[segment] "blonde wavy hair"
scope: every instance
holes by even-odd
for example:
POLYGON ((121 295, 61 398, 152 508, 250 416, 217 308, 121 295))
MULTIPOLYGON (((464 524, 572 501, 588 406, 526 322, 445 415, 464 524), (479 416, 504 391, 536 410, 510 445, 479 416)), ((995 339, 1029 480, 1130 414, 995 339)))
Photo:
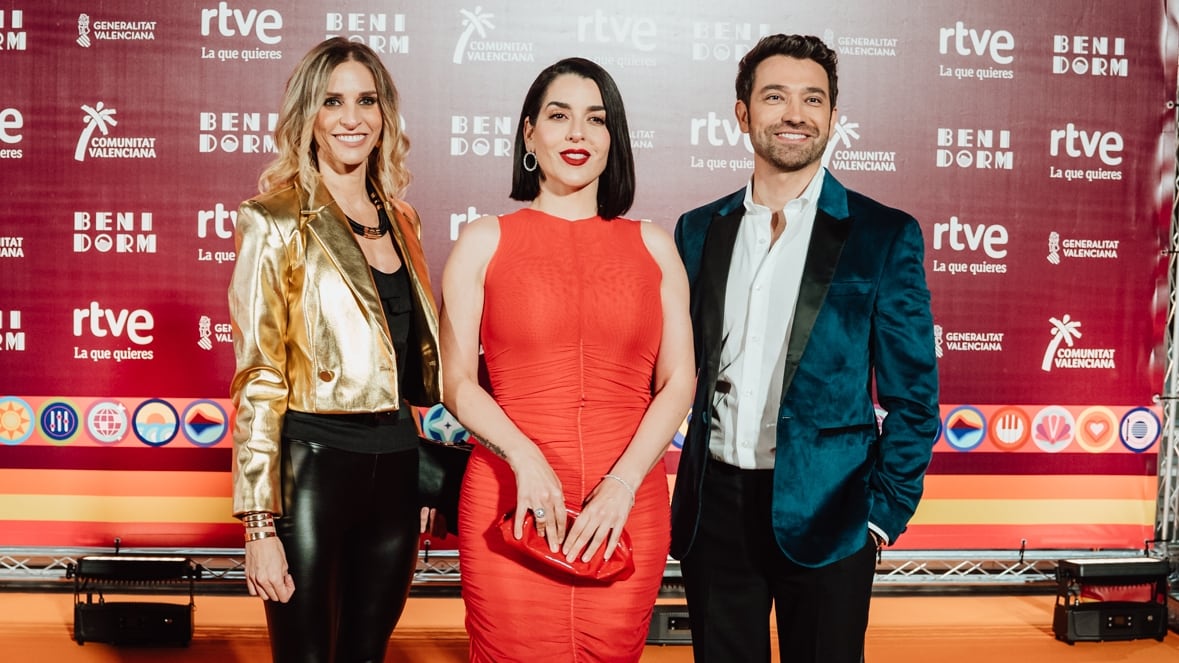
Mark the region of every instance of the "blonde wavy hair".
POLYGON ((354 60, 369 69, 374 79, 382 121, 381 136, 368 161, 368 172, 386 198, 401 198, 411 179, 406 160, 409 150, 409 141, 402 131, 399 112, 399 95, 390 75, 377 54, 367 45, 340 37, 333 37, 320 43, 309 51, 298 64, 287 82, 275 131, 277 157, 261 174, 258 185, 262 193, 295 183, 309 193, 314 193, 319 180, 317 153, 313 132, 317 115, 325 100, 330 75, 339 64, 354 60))

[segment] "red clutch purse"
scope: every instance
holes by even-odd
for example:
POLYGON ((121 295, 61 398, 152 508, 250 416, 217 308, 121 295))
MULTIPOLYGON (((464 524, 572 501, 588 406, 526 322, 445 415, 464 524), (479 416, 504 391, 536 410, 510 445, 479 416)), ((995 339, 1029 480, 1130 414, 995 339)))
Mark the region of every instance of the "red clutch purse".
MULTIPOLYGON (((500 529, 505 542, 528 557, 544 564, 547 568, 556 570, 577 578, 605 581, 612 580, 621 575, 629 575, 634 569, 631 542, 627 533, 624 529, 610 559, 604 559, 604 545, 589 562, 582 562, 580 555, 572 562, 567 561, 564 554, 559 549, 557 553, 551 553, 547 539, 536 530, 533 513, 529 511, 525 516, 523 524, 523 538, 516 540, 513 531, 514 512, 507 513, 500 523, 500 529)), ((568 531, 579 514, 579 510, 566 506, 567 520, 566 531, 568 531)))

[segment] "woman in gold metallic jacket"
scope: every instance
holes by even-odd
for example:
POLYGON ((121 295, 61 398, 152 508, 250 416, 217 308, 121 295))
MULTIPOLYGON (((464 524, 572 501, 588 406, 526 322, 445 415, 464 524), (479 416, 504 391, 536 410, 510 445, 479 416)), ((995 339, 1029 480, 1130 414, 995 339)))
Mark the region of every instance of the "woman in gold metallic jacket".
POLYGON ((315 46, 300 62, 287 83, 275 135, 279 155, 260 178, 261 194, 241 204, 236 224, 237 260, 229 291, 237 368, 231 387, 234 408, 234 513, 245 525, 246 580, 250 593, 264 598, 274 661, 380 661, 404 606, 416 564, 420 521, 417 490, 418 441, 407 403, 429 405, 440 401, 436 307, 420 242, 420 221, 414 209, 398 198, 410 180, 405 161, 409 142, 400 131, 397 90, 378 56, 365 45, 335 37, 315 46))

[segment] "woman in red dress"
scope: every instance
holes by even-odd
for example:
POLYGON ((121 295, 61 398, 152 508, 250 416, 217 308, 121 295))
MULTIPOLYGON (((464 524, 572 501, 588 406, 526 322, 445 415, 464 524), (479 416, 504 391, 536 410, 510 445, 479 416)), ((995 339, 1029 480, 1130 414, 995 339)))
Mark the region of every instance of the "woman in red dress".
POLYGON ((514 214, 480 218, 465 228, 444 270, 441 333, 446 406, 481 442, 472 454, 460 498, 459 546, 471 661, 638 661, 666 564, 669 541, 669 497, 662 456, 689 407, 694 379, 687 279, 670 235, 657 225, 620 218, 634 200, 634 168, 622 98, 609 74, 589 60, 570 58, 544 69, 526 95, 518 128, 511 198, 532 203, 514 214), (501 535, 498 522, 514 509, 513 536, 520 539, 528 512, 552 549, 570 559, 613 555, 624 528, 633 543, 634 573, 609 582, 580 579, 529 561, 501 535), (489 390, 478 382, 480 350, 486 363, 489 390), (566 505, 580 507, 582 515, 566 528, 566 505))

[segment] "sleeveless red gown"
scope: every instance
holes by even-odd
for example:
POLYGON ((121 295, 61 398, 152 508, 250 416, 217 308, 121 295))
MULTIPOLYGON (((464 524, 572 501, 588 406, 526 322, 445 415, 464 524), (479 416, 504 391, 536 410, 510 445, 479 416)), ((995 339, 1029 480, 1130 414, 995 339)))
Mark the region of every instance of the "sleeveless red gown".
MULTIPOLYGON (((486 270, 481 338, 493 396, 516 425, 537 444, 560 479, 567 503, 579 505, 626 448, 651 400, 651 383, 662 330, 660 287, 661 271, 642 241, 639 222, 624 219, 567 221, 528 208, 500 217, 500 242, 486 270)), ((587 661, 637 661, 642 652, 669 550, 669 496, 664 466, 660 462, 639 487, 626 527, 634 547, 635 574, 609 584, 574 581, 528 564, 504 543, 496 523, 517 504, 515 478, 507 463, 477 445, 469 463, 460 498, 460 561, 471 661, 501 663, 516 661, 565 663, 587 661)))

